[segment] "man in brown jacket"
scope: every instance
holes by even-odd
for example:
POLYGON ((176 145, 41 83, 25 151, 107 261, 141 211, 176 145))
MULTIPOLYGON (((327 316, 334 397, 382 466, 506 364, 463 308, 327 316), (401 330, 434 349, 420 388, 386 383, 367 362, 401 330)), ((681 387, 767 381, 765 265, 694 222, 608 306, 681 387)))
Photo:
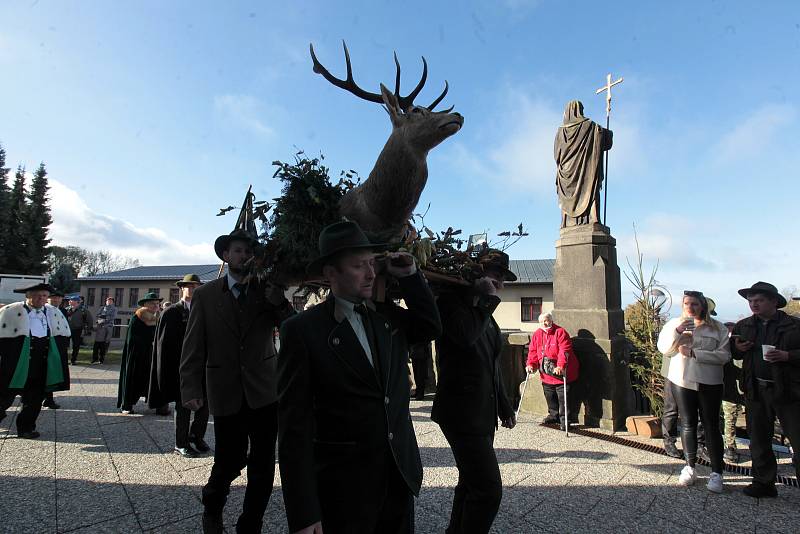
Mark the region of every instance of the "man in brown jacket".
POLYGON ((780 309, 787 305, 786 300, 773 285, 765 282, 758 282, 749 288, 740 289, 738 294, 747 299, 753 315, 737 322, 732 331, 732 357, 743 362, 741 387, 745 395, 746 419, 752 462, 753 483, 742 490, 746 495, 757 498, 777 496, 775 481, 777 466, 772 444, 776 416, 793 449, 793 461, 797 476, 800 479, 800 319, 789 315, 780 309))
POLYGON ((264 513, 271 494, 275 471, 275 448, 277 432, 276 362, 272 331, 294 312, 280 288, 259 282, 248 275, 246 263, 253 256, 254 238, 244 230, 236 230, 230 234, 221 236, 215 241, 215 252, 228 266, 228 274, 197 289, 194 293, 183 346, 180 366, 181 394, 185 406, 194 411, 200 408, 207 396, 210 414, 214 416, 215 440, 214 464, 209 479, 202 492, 204 532, 222 533, 222 512, 231 484, 246 464, 248 480, 242 511, 237 523, 237 532, 260 532, 264 513))

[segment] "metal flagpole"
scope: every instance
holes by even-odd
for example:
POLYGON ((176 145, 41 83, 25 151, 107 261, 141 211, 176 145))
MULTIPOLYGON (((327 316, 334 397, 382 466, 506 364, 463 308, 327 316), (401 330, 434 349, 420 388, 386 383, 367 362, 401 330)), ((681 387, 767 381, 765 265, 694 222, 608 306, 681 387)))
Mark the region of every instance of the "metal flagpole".
MULTIPOLYGON (((607 81, 606 85, 596 90, 596 94, 600 94, 606 91, 606 109, 607 115, 606 126, 606 130, 610 130, 611 93, 611 89, 613 86, 623 82, 624 78, 621 77, 617 80, 612 82, 612 76, 609 72, 607 75, 607 81)), ((603 224, 607 227, 607 204, 608 182, 608 150, 605 153, 605 164, 604 175, 605 182, 603 208, 603 224)))

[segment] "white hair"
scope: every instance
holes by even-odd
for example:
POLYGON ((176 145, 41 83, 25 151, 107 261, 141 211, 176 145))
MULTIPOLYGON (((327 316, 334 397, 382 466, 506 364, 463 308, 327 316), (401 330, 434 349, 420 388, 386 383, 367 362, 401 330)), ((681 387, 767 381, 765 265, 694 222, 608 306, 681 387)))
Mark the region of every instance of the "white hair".
POLYGON ((552 313, 548 312, 543 312, 545 313, 541 313, 538 317, 538 323, 542 323, 545 318, 549 318, 552 322, 553 318, 552 313))

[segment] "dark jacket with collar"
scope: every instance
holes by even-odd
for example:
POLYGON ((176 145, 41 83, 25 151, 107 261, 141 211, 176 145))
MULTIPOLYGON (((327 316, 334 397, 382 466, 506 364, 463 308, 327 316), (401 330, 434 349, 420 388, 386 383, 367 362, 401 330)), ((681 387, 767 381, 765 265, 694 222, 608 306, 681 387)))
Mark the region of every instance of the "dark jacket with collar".
POLYGON ((185 301, 181 300, 165 309, 160 316, 157 324, 150 373, 150 379, 147 399, 149 408, 158 408, 170 402, 180 402, 180 380, 179 369, 183 342, 191 306, 187 308, 185 301))
POLYGON ((471 291, 464 290, 442 294, 437 303, 440 311, 444 333, 437 343, 437 355, 440 367, 439 378, 431 416, 443 429, 453 432, 480 435, 490 434, 497 429, 498 418, 504 420, 513 415, 513 410, 505 392, 499 366, 499 361, 504 342, 499 327, 491 315, 501 300, 496 296, 477 296, 471 291))
MULTIPOLYGON (((800 401, 800 318, 791 316, 778 309, 774 320, 778 321, 774 338, 765 340, 766 344, 774 345, 778 350, 783 350, 789 352, 789 360, 785 362, 775 362, 769 364, 776 391, 776 397, 784 402, 795 401, 800 401)), ((731 343, 731 350, 733 358, 742 360, 742 379, 741 386, 746 399, 756 400, 757 391, 754 364, 753 359, 759 356, 761 350, 755 347, 748 352, 741 352, 736 349, 735 343, 731 343)), ((734 327, 731 335, 739 335, 740 339, 752 341, 756 338, 758 317, 754 315, 739 321, 734 327)))
POLYGON ((226 276, 198 287, 193 294, 182 350, 180 367, 181 397, 184 402, 193 399, 202 399, 207 395, 210 413, 215 416, 225 416, 237 413, 245 399, 250 408, 260 408, 277 401, 275 350, 272 331, 295 312, 287 300, 277 307, 266 299, 264 285, 256 281, 250 283, 247 290, 245 306, 241 309, 228 286, 226 276))
POLYGON ((408 354, 410 345, 434 339, 442 329, 433 296, 420 273, 398 280, 408 310, 387 301, 368 312, 373 327, 381 377, 376 374, 349 322, 337 308, 333 297, 285 322, 281 329, 281 347, 278 359, 279 421, 279 451, 281 480, 289 528, 293 532, 325 519, 325 510, 335 509, 337 514, 353 518, 354 522, 377 509, 385 492, 388 470, 393 460, 412 493, 418 494, 423 472, 409 410, 408 354))

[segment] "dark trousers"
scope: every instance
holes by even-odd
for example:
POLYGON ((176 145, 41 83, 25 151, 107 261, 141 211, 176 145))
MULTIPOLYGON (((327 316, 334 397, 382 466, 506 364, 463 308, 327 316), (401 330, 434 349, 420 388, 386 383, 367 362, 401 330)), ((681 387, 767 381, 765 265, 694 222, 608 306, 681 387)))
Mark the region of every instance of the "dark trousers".
POLYGON ((92 362, 98 361, 103 364, 110 342, 99 342, 95 341, 93 345, 92 362))
POLYGON ((723 469, 723 445, 720 427, 720 413, 723 390, 723 384, 715 385, 699 384, 697 391, 681 387, 672 383, 672 392, 678 407, 681 419, 681 438, 684 455, 688 464, 694 468, 697 456, 697 436, 698 414, 702 419, 706 434, 707 446, 713 472, 722 473, 723 469))
POLYGON ((331 499, 327 502, 321 500, 322 522, 323 529, 326 534, 351 534, 355 533, 364 534, 370 533, 379 534, 412 534, 414 530, 414 503, 413 496, 397 467, 391 452, 387 450, 387 457, 385 462, 386 472, 386 479, 385 494, 380 505, 363 513, 357 514, 348 513, 347 507, 340 506, 337 499, 331 499))
POLYGON ((272 492, 275 472, 275 450, 277 434, 277 402, 257 409, 250 408, 243 399, 239 413, 227 416, 215 416, 215 447, 214 462, 209 479, 202 491, 202 500, 206 513, 214 515, 222 513, 232 481, 238 477, 245 466, 247 467, 247 483, 242 512, 237 523, 237 530, 244 532, 260 532, 262 520, 272 492))
POLYGON ((428 366, 429 358, 411 358, 414 381, 416 388, 415 396, 420 398, 424 395, 426 383, 428 378, 428 366))
POLYGON ((774 389, 772 385, 758 383, 757 400, 746 399, 746 420, 747 428, 750 439, 750 448, 752 459, 753 482, 769 485, 774 485, 777 472, 776 460, 772 447, 772 443, 774 432, 774 423, 776 416, 780 422, 783 433, 789 440, 793 450, 793 462, 797 478, 800 480, 800 401, 783 402, 776 402, 774 389))
POLYGON ((175 443, 177 447, 186 447, 189 443, 189 437, 203 439, 206 432, 209 415, 207 399, 199 410, 194 413, 194 419, 190 423, 192 412, 183 406, 179 399, 175 404, 174 413, 175 435, 175 443))
MULTIPOLYGON (((549 416, 554 417, 558 417, 560 423, 564 423, 565 419, 564 384, 554 385, 542 383, 543 390, 545 399, 547 403, 548 407, 549 416)), ((573 406, 577 406, 569 399, 569 394, 572 389, 572 384, 567 384, 567 399, 569 403, 570 422, 577 422, 577 410, 573 409, 573 406)))
POLYGON ((77 330, 71 330, 71 338, 72 348, 71 363, 75 364, 82 342, 82 328, 77 330))
MULTIPOLYGON (((664 441, 667 442, 675 443, 678 435, 678 424, 679 414, 678 405, 673 395, 672 388, 672 382, 665 378, 664 381, 664 400, 662 420, 662 432, 664 441)), ((698 446, 705 446, 705 430, 702 421, 702 406, 700 419, 697 424, 697 440, 698 446)))
POLYGON ((443 429, 444 434, 452 450, 458 471, 458 480, 455 490, 449 525, 446 530, 446 534, 488 533, 497 514, 502 498, 502 481, 498 463, 493 446, 494 433, 483 435, 472 435, 450 432, 443 429))
MULTIPOLYGON (((16 422, 17 429, 19 433, 34 431, 36 427, 36 421, 41 411, 43 401, 45 397, 46 367, 46 361, 48 350, 48 338, 32 338, 31 343, 29 368, 27 380, 21 395, 22 408, 17 417, 16 422)), ((13 396, 9 399, 14 401, 13 396)))

